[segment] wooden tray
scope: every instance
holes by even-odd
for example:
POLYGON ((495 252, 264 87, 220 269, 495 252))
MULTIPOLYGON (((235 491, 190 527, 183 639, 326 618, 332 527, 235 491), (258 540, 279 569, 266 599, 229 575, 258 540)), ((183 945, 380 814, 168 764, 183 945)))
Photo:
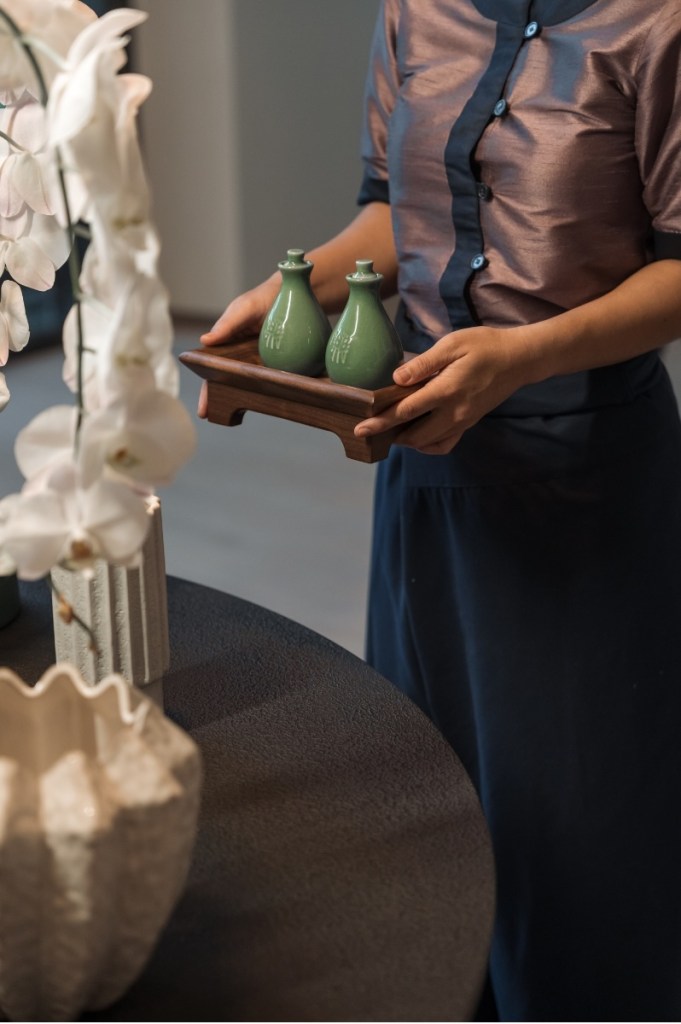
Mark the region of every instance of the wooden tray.
MULTIPOLYGON (((331 431, 340 438, 348 458, 368 463, 376 462, 386 457, 399 428, 366 438, 355 438, 353 431, 358 422, 378 413, 399 399, 417 390, 421 385, 402 387, 394 384, 375 391, 361 389, 333 383, 327 377, 313 378, 265 367, 259 359, 257 337, 224 345, 193 350, 180 354, 180 361, 207 382, 207 417, 210 422, 231 426, 240 424, 246 411, 254 411, 331 431)), ((405 361, 413 357, 413 353, 405 353, 405 361)))

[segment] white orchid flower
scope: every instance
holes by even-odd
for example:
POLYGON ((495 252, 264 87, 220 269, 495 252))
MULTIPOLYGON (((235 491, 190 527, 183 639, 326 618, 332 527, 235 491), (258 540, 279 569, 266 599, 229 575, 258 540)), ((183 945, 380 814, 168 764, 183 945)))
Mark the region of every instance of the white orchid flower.
POLYGON ((74 457, 77 422, 77 410, 72 406, 51 406, 33 418, 28 425, 19 431, 15 443, 15 456, 17 464, 27 483, 25 489, 31 492, 42 489, 47 479, 56 467, 74 463, 74 457))
POLYGON ((0 111, 0 129, 8 138, 0 138, 0 273, 6 267, 18 283, 44 291, 54 284, 55 270, 68 258, 69 240, 66 230, 56 222, 52 214, 64 208, 54 154, 44 152, 46 137, 45 110, 25 92, 15 104, 0 111))
MULTIPOLYGON (((98 557, 116 565, 137 565, 149 524, 146 501, 152 488, 170 481, 195 448, 195 429, 187 411, 176 398, 180 373, 172 354, 173 331, 167 293, 157 274, 159 242, 150 218, 150 198, 137 136, 137 114, 152 85, 144 76, 120 73, 126 59, 127 32, 146 18, 144 13, 128 9, 113 11, 99 19, 80 0, 0 0, 0 109, 0 187, 0 274, 6 269, 12 277, 0 290, 0 366, 27 342, 28 330, 20 284, 44 291, 54 283, 55 271, 68 257, 74 224, 81 217, 88 223, 91 239, 79 278, 79 300, 64 325, 65 378, 81 400, 81 412, 68 405, 45 410, 17 435, 16 460, 27 481, 21 492, 0 503, 0 557, 26 579, 40 578, 56 564, 87 570, 98 557), (33 101, 44 98, 35 70, 21 43, 28 45, 47 86, 47 107, 33 101), (2 11, 12 18, 23 37, 19 41, 2 11)), ((10 396, 0 373, 0 409, 10 396)))
POLYGON ((2 283, 0 294, 0 366, 5 365, 10 351, 17 352, 22 350, 28 342, 30 332, 24 304, 23 295, 20 288, 14 281, 7 280, 2 283))
POLYGON ((87 489, 103 476, 115 474, 117 478, 124 478, 133 490, 149 492, 171 481, 181 466, 193 454, 196 443, 195 429, 189 413, 180 401, 155 389, 152 371, 137 370, 121 374, 119 397, 112 405, 86 416, 75 448, 77 413, 72 406, 55 406, 40 413, 18 434, 15 445, 16 461, 27 482, 24 492, 34 493, 45 489, 57 468, 73 464, 77 469, 81 486, 87 489))
POLYGON ((140 552, 148 531, 150 521, 144 499, 124 484, 102 478, 88 488, 82 487, 76 467, 72 465, 57 465, 49 475, 42 489, 22 492, 11 506, 5 522, 0 522, 0 547, 15 562, 20 578, 30 580, 41 578, 56 564, 79 570, 90 568, 97 557, 114 564, 128 566, 139 564, 140 552))
POLYGON ((54 204, 50 201, 49 191, 52 181, 49 169, 52 159, 45 151, 45 109, 25 91, 17 102, 0 110, 0 132, 5 133, 0 139, 0 216, 13 217, 20 213, 25 205, 39 213, 50 214, 54 212, 54 204))
POLYGON ((68 236, 54 218, 33 212, 26 208, 14 218, 0 217, 0 274, 6 269, 19 284, 41 291, 51 288, 54 283, 56 270, 67 260, 70 246, 68 236))
MULTIPOLYGON (((125 61, 124 47, 128 39, 121 34, 146 19, 145 13, 132 10, 117 10, 105 15, 82 32, 69 51, 65 68, 57 77, 50 94, 47 109, 49 140, 63 155, 67 166, 80 175, 92 202, 87 214, 93 231, 101 236, 100 246, 145 254, 149 246, 150 214, 149 192, 137 135, 137 112, 151 90, 151 81, 144 75, 118 73, 125 61)), ((153 263, 138 267, 143 274, 156 271, 153 263)))
POLYGON ((166 292, 158 282, 158 262, 160 243, 154 227, 149 220, 133 221, 108 217, 104 205, 94 201, 88 214, 91 240, 84 258, 80 281, 82 293, 93 295, 113 309, 122 293, 130 289, 132 280, 138 277, 157 280, 156 290, 166 292))
POLYGON ((196 432, 188 411, 178 399, 155 389, 152 371, 137 370, 121 373, 122 388, 118 400, 86 418, 80 437, 79 456, 84 484, 97 478, 105 467, 148 491, 170 483, 180 468, 193 455, 196 445, 196 432))
POLYGON ((139 107, 149 94, 152 82, 144 75, 118 73, 126 61, 124 48, 129 38, 121 34, 145 20, 146 13, 133 10, 114 10, 103 16, 82 32, 69 51, 65 66, 52 85, 47 108, 50 142, 52 146, 65 147, 71 158, 87 175, 87 184, 94 194, 110 197, 122 183, 139 201, 146 195, 146 185, 136 135, 136 117, 139 107))
MULTIPOLYGON (((36 51, 43 76, 49 84, 66 56, 74 40, 96 17, 94 11, 79 0, 3 0, 2 7, 36 51)), ((6 21, 0 18, 0 88, 6 93, 28 86, 33 94, 39 94, 34 73, 22 47, 6 21)))
MULTIPOLYGON (((0 217, 17 218, 26 208, 43 215, 55 215, 64 229, 68 225, 56 151, 47 149, 45 108, 26 91, 13 103, 0 110, 0 138, 0 217)), ((62 166, 64 182, 68 192, 69 210, 73 223, 84 214, 89 198, 80 177, 71 169, 62 166)))
MULTIPOLYGON (((121 281, 114 308, 110 309, 97 299, 88 296, 88 287, 94 276, 84 272, 81 279, 86 294, 81 309, 82 324, 86 345, 83 361, 83 376, 87 409, 93 410, 107 405, 117 397, 120 388, 116 374, 129 368, 152 368, 157 388, 176 396, 179 390, 179 370, 172 354, 173 327, 169 312, 167 292, 159 279, 131 273, 125 285, 121 281)), ((78 345, 77 310, 74 306, 66 318, 63 334, 65 355, 64 380, 73 391, 77 390, 78 370, 78 345)), ((90 256, 88 249, 86 265, 90 256)))

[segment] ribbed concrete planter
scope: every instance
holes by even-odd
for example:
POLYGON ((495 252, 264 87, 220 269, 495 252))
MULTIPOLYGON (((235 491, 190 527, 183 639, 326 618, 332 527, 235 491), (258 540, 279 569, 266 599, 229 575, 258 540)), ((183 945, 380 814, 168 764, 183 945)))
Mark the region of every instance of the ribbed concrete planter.
POLYGON ((0 669, 0 1015, 4 1019, 30 1021, 75 1021, 82 1010, 102 1008, 116 1001, 142 971, 185 883, 196 832, 201 772, 198 750, 190 737, 166 718, 156 705, 118 675, 94 687, 84 683, 71 665, 55 665, 32 689, 6 668, 0 669))
POLYGON ((56 661, 72 663, 91 686, 111 673, 119 673, 130 683, 142 687, 161 678, 169 666, 169 647, 166 578, 161 511, 159 507, 154 513, 150 531, 143 550, 143 562, 140 568, 128 569, 111 566, 102 560, 97 562, 92 579, 88 580, 82 574, 58 568, 51 573, 55 587, 93 631, 97 642, 97 651, 92 651, 88 634, 74 623, 66 624, 58 614, 56 597, 53 602, 56 661))

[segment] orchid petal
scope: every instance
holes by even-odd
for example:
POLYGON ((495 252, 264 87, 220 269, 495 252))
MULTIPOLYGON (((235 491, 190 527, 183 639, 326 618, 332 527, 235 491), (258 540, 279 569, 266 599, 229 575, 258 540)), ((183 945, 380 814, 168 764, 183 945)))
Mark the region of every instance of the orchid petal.
POLYGON ((13 278, 21 284, 44 292, 53 286, 55 278, 55 265, 32 238, 26 237, 14 243, 8 248, 6 259, 7 267, 13 278))
POLYGON ((129 487, 113 481, 102 480, 82 493, 81 509, 82 519, 89 533, 98 539, 101 556, 115 564, 124 564, 137 555, 148 533, 150 522, 143 497, 132 492, 129 487))
POLYGON ((28 320, 26 315, 23 294, 20 287, 14 281, 6 280, 2 285, 0 296, 0 308, 5 317, 8 330, 8 346, 11 351, 18 352, 22 350, 28 342, 30 334, 28 320))
POLYGON ((49 490, 32 495, 23 496, 16 506, 8 521, 0 530, 0 543, 16 564, 20 578, 30 580, 42 578, 58 562, 62 554, 68 535, 63 502, 59 495, 49 490))
POLYGON ((40 214, 48 215, 52 214, 53 210, 46 184, 46 178, 43 168, 44 161, 52 159, 46 154, 42 154, 42 159, 29 153, 24 153, 17 156, 13 163, 11 179, 11 184, 17 194, 32 210, 40 214))
POLYGON ((68 233, 51 217, 36 213, 33 217, 30 233, 31 238, 39 245, 41 249, 49 258, 57 269, 67 261, 70 249, 70 242, 68 233))
POLYGON ((93 118, 97 102, 96 78, 97 74, 97 56, 96 52, 71 72, 58 74, 52 86, 48 102, 49 142, 51 146, 58 146, 79 133, 93 118))
POLYGON ((118 473, 151 489, 170 483, 182 464, 188 460, 195 450, 196 440, 195 429, 188 412, 180 401, 162 392, 141 390, 130 401, 104 410, 86 419, 81 437, 81 451, 89 450, 94 461, 83 471, 85 483, 98 463, 105 463, 118 473))
POLYGON ((72 455, 76 429, 77 411, 71 406, 54 406, 41 412, 25 427, 18 433, 15 443, 15 456, 18 466, 26 480, 31 480, 59 461, 72 455))
POLYGON ((12 242, 15 242, 30 232, 32 225, 32 213, 23 203, 17 213, 6 217, 0 215, 0 236, 12 242))
POLYGON ((14 186, 13 172, 16 161, 16 154, 11 154, 4 159, 0 168, 0 218, 14 218, 21 212, 24 204, 23 199, 14 186))
POLYGON ((126 32, 144 22, 148 16, 146 12, 123 8, 109 11, 81 31, 70 48, 67 59, 70 65, 78 64, 87 58, 94 50, 108 47, 117 42, 117 37, 121 37, 126 32))
POLYGON ((46 130, 46 116, 44 107, 26 92, 16 102, 1 112, 5 116, 0 123, 5 131, 18 145, 22 149, 31 153, 36 153, 44 147, 47 139, 46 130))
POLYGON ((0 372, 0 411, 2 411, 8 403, 10 398, 10 393, 6 383, 6 380, 4 374, 0 372))

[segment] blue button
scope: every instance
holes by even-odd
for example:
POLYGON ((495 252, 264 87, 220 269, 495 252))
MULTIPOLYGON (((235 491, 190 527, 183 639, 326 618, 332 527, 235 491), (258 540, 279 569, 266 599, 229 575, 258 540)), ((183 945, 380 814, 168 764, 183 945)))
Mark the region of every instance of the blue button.
POLYGON ((504 116, 507 112, 508 108, 508 104, 506 100, 502 98, 495 105, 493 109, 493 113, 495 117, 500 117, 504 116))
POLYGON ((490 186, 479 181, 476 185, 476 189, 477 195, 480 200, 487 201, 491 199, 492 193, 490 186))
POLYGON ((488 265, 488 260, 481 252, 471 259, 470 264, 471 268, 476 271, 480 270, 484 268, 488 265))
POLYGON ((533 38, 540 33, 540 27, 537 21, 532 21, 527 24, 524 30, 524 37, 529 40, 533 38))

